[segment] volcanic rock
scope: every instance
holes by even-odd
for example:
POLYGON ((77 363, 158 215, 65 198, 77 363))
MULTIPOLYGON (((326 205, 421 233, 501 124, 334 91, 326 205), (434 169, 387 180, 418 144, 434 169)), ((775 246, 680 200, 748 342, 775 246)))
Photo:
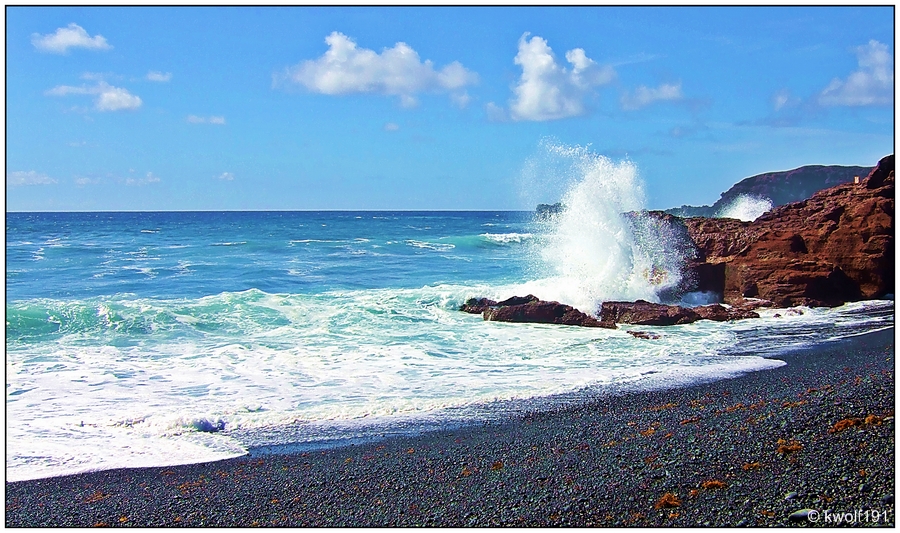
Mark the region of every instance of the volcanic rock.
POLYGON ((600 315, 601 321, 606 322, 645 325, 663 326, 692 323, 702 319, 718 321, 734 320, 760 317, 757 313, 740 309, 730 309, 718 304, 689 308, 679 306, 653 303, 641 299, 634 302, 624 302, 618 301, 602 302, 600 315))
POLYGON ((615 323, 598 320, 570 306, 553 301, 542 301, 532 295, 524 297, 514 297, 487 308, 483 312, 484 320, 493 321, 539 323, 547 323, 616 329, 615 323))
POLYGON ((637 338, 651 340, 659 339, 660 335, 655 333, 640 331, 628 330, 627 333, 637 338))
POLYGON ((751 223, 730 219, 687 218, 683 221, 698 253, 689 266, 698 285, 720 289, 727 303, 738 303, 747 297, 769 300, 779 307, 802 306, 837 306, 849 301, 883 297, 894 292, 894 155, 882 159, 869 175, 858 184, 850 182, 817 192, 811 198, 772 209, 751 223))
POLYGON ((475 314, 480 314, 484 312, 484 310, 497 305, 497 302, 486 298, 482 298, 478 299, 474 298, 470 298, 460 307, 460 311, 475 314))

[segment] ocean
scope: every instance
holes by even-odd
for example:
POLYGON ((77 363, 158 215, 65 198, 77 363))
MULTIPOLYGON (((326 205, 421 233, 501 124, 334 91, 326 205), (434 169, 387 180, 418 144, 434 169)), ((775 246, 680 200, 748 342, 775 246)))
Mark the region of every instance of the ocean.
POLYGON ((593 313, 602 300, 679 298, 682 303, 706 303, 710 295, 677 292, 686 247, 650 224, 629 222, 620 213, 641 204, 630 200, 632 188, 582 179, 565 196, 567 210, 551 219, 538 219, 533 212, 347 212, 142 212, 6 213, 6 471, 7 482, 111 468, 183 464, 241 456, 251 449, 322 445, 502 416, 524 404, 593 393, 678 386, 778 367, 780 351, 893 326, 893 301, 858 302, 833 309, 762 309, 760 319, 721 323, 706 321, 662 328, 621 326, 618 330, 551 325, 495 323, 457 310, 470 297, 502 298, 530 293, 593 313), (635 339, 628 329, 659 332, 659 340, 635 339))

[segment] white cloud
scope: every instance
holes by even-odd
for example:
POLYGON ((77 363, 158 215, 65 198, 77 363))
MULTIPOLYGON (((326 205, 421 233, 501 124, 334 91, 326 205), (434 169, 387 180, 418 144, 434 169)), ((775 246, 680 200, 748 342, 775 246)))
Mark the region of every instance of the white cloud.
POLYGON ((670 101, 682 99, 681 84, 662 84, 656 88, 649 88, 645 86, 640 86, 635 90, 633 95, 626 93, 621 97, 621 104, 624 110, 636 110, 647 106, 659 101, 670 101))
POLYGON ((518 84, 514 89, 515 96, 510 105, 510 115, 515 120, 543 121, 578 116, 585 113, 585 99, 592 94, 594 88, 608 83, 616 77, 614 69, 609 66, 601 66, 586 56, 584 49, 576 48, 565 53, 566 60, 572 65, 571 69, 560 66, 545 40, 537 36, 528 39, 527 31, 519 40, 517 53, 514 62, 522 67, 523 72, 518 84))
POLYGON ((188 122, 194 124, 204 124, 225 125, 226 121, 224 116, 213 116, 205 117, 194 115, 190 115, 186 118, 188 122))
POLYGON ((318 59, 305 61, 286 69, 282 75, 276 77, 304 87, 311 92, 332 95, 358 93, 369 93, 398 96, 404 108, 416 105, 415 95, 422 92, 449 92, 455 96, 457 105, 469 102, 463 88, 478 81, 478 76, 455 61, 436 71, 431 60, 421 61, 417 52, 403 42, 396 43, 394 47, 384 49, 380 54, 370 49, 361 48, 348 36, 335 31, 324 39, 330 48, 318 59))
POLYGON ((125 180, 125 184, 131 186, 142 186, 154 183, 157 183, 161 181, 159 177, 155 176, 152 172, 148 172, 144 178, 132 178, 130 177, 125 180))
POLYGON ((12 186, 45 185, 58 183, 56 179, 51 178, 45 174, 39 173, 35 171, 16 171, 7 173, 6 178, 6 182, 7 186, 12 186))
POLYGON ((460 93, 454 93, 450 95, 451 100, 455 104, 461 109, 465 109, 471 101, 471 96, 466 92, 464 91, 460 93))
POLYGON ((790 91, 784 89, 772 96, 772 102, 773 108, 777 111, 781 109, 787 105, 791 100, 790 91))
POLYGON ((223 172, 222 174, 218 176, 219 181, 220 180, 227 181, 233 181, 234 179, 234 174, 230 172, 223 172))
POLYGON ((104 50, 112 48, 103 36, 99 35, 92 37, 81 27, 74 23, 70 23, 67 28, 58 28, 54 34, 42 35, 36 33, 32 35, 32 44, 39 50, 53 53, 66 54, 69 48, 83 48, 97 50, 104 50))
POLYGON ((101 178, 95 178, 82 177, 74 179, 75 183, 78 187, 83 187, 87 185, 93 185, 97 184, 101 182, 101 178))
POLYGON ((172 78, 172 73, 170 72, 164 73, 156 71, 149 71, 146 77, 147 80, 157 82, 169 82, 172 78))
POLYGON ((889 105, 893 103, 894 87, 893 58, 886 45, 871 39, 868 44, 856 48, 859 69, 850 74, 846 81, 836 78, 819 94, 818 103, 825 106, 850 106, 889 105))
POLYGON ((505 122, 508 118, 505 110, 493 102, 488 102, 484 107, 488 120, 492 122, 505 122))
POLYGON ((138 109, 142 104, 142 100, 137 96, 132 94, 126 89, 110 85, 104 81, 100 81, 97 85, 76 87, 72 86, 61 85, 47 91, 45 94, 52 96, 64 96, 72 94, 98 95, 95 101, 95 109, 99 111, 108 111, 131 110, 138 109))
POLYGON ((384 125, 384 130, 390 132, 397 131, 401 128, 400 127, 399 125, 395 123, 389 122, 384 125))
POLYGON ((95 105, 96 109, 100 111, 107 111, 130 110, 139 108, 142 104, 142 100, 138 97, 129 93, 126 89, 116 87, 108 86, 101 91, 95 105))

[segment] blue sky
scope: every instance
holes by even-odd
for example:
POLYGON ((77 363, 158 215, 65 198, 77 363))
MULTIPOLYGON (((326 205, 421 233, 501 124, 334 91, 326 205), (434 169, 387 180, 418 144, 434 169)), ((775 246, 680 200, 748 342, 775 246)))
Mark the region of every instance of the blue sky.
POLYGON ((6 7, 7 210, 444 209, 532 209, 535 201, 556 201, 563 191, 547 187, 524 194, 526 167, 541 155, 542 141, 582 146, 613 159, 630 158, 645 183, 648 209, 712 203, 735 182, 754 174, 812 164, 872 165, 893 150, 894 7, 562 7, 339 7, 219 8, 125 7, 6 7))

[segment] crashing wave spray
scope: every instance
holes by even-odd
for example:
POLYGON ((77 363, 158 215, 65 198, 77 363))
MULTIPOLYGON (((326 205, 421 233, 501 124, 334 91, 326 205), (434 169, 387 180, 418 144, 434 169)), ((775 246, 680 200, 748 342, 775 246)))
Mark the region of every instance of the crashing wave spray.
MULTIPOLYGON (((663 294, 679 286, 685 257, 684 247, 676 229, 644 213, 644 187, 634 163, 628 160, 617 162, 592 152, 588 148, 543 142, 544 156, 551 159, 546 168, 568 167, 569 185, 561 200, 563 210, 544 219, 542 237, 535 242, 534 273, 539 279, 525 284, 518 290, 531 292, 541 298, 566 303, 588 313, 596 314, 600 303, 611 300, 645 300, 659 302, 663 294)), ((549 181, 556 180, 559 176, 548 176, 549 181)))
POLYGON ((769 198, 742 194, 735 198, 732 202, 720 209, 716 216, 718 218, 732 218, 747 222, 754 220, 766 212, 772 209, 773 205, 769 198))

